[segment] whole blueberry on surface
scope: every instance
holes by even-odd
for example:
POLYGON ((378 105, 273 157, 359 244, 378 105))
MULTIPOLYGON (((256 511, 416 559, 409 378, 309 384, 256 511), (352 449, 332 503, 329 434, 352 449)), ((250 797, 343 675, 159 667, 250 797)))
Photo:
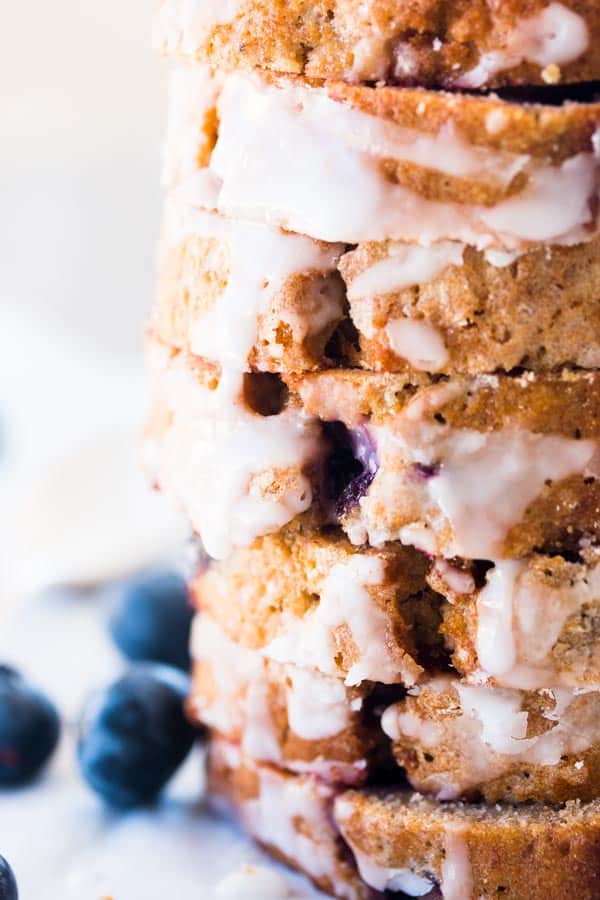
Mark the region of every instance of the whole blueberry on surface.
POLYGON ((0 900, 18 900, 18 892, 15 877, 11 867, 4 857, 0 855, 0 900))
POLYGON ((197 734, 184 715, 184 702, 190 686, 187 677, 178 670, 164 666, 138 665, 100 694, 93 698, 84 711, 78 745, 78 759, 83 776, 93 790, 112 806, 126 808, 148 804, 154 800, 188 754, 197 734))
POLYGON ((57 744, 60 731, 60 723, 57 711, 49 699, 26 681, 14 669, 0 665, 0 787, 16 786, 26 783, 35 777, 49 759, 57 744))
POLYGON ((174 572, 163 571, 143 574, 115 586, 112 593, 109 629, 115 643, 126 657, 134 661, 149 661, 160 662, 187 670, 190 666, 189 645, 190 629, 193 613, 187 588, 184 580, 174 572))

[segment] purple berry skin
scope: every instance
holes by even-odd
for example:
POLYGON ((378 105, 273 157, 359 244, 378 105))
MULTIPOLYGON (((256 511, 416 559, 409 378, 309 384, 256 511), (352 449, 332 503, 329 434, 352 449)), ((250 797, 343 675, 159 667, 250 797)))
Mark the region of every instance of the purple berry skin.
POLYGON ((366 493, 379 468, 376 445, 367 427, 362 425, 349 430, 340 422, 327 423, 326 432, 332 448, 326 464, 323 480, 323 493, 324 505, 333 521, 337 521, 355 507, 366 493))
POLYGON ((438 464, 431 464, 415 463, 412 467, 413 476, 415 480, 428 480, 439 475, 441 469, 438 464))

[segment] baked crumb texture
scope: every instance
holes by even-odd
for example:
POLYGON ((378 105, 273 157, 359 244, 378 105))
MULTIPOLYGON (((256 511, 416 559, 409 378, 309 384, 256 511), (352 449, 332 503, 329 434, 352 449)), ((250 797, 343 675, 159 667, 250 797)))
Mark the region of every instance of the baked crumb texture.
POLYGON ((489 90, 505 86, 555 85, 589 81, 600 78, 600 64, 596 50, 600 32, 600 13, 594 0, 566 0, 563 4, 534 0, 490 4, 481 0, 452 2, 441 0, 418 0, 409 4, 399 4, 393 0, 285 0, 235 0, 223 3, 218 0, 162 0, 156 24, 156 45, 165 53, 208 62, 219 68, 257 67, 315 78, 489 90))
POLYGON ((173 61, 164 163, 165 207, 159 250, 157 295, 146 333, 152 397, 143 457, 152 482, 182 507, 207 555, 190 586, 195 612, 189 717, 209 730, 208 797, 235 817, 269 853, 306 874, 322 891, 342 900, 395 896, 448 900, 598 900, 600 892, 600 95, 600 5, 590 0, 507 2, 420 0, 161 0, 157 17, 156 44, 173 61))

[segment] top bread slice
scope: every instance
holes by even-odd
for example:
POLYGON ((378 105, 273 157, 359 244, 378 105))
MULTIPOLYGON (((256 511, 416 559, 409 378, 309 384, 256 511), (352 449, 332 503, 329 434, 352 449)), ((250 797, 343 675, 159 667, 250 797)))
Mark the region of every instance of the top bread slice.
POLYGON ((257 67, 315 78, 331 78, 351 81, 419 84, 432 87, 495 88, 506 85, 536 85, 579 82, 599 78, 600 60, 595 50, 600 32, 600 10, 594 0, 534 0, 491 3, 480 0, 419 0, 404 4, 395 0, 257 0, 162 0, 157 19, 155 44, 164 52, 207 61, 217 67, 257 67))

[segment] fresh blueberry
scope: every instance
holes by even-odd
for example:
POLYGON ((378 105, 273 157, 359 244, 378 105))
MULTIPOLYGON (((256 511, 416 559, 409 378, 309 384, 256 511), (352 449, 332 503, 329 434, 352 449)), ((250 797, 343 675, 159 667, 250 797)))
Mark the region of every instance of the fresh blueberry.
POLYGON ((56 747, 60 731, 60 722, 56 709, 47 697, 30 685, 14 670, 5 666, 0 666, 0 787, 14 786, 26 783, 35 777, 50 757, 56 747))
POLYGON ((131 660, 160 662, 187 670, 190 666, 189 645, 190 629, 193 613, 187 588, 184 580, 173 572, 162 571, 144 574, 114 587, 108 628, 114 641, 125 656, 131 660))
POLYGON ((14 874, 10 865, 4 857, 0 855, 0 900, 18 900, 18 890, 14 874))
POLYGON ((78 748, 78 759, 83 776, 93 790, 112 806, 126 808, 148 804, 154 800, 188 754, 197 734, 184 716, 184 702, 189 686, 188 678, 179 670, 162 666, 138 665, 103 692, 91 700, 83 715, 78 748))

